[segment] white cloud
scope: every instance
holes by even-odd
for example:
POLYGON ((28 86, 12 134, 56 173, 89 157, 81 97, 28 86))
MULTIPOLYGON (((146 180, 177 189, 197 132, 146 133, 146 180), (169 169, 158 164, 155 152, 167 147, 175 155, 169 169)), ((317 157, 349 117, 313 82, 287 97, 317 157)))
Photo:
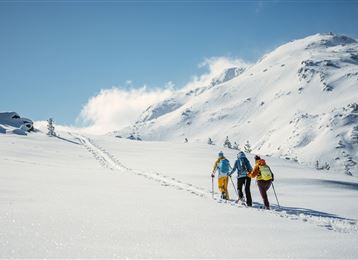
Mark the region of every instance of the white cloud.
POLYGON ((108 89, 101 90, 99 94, 91 98, 83 108, 79 116, 78 122, 91 125, 87 128, 88 132, 101 134, 128 126, 133 123, 144 110, 150 105, 166 98, 172 95, 173 91, 172 89, 167 87, 163 89, 148 89, 145 85, 144 87, 131 89, 125 88, 115 87, 108 89))
POLYGON ((223 57, 213 57, 204 60, 199 66, 199 68, 207 68, 207 71, 201 75, 192 77, 192 80, 180 89, 174 90, 175 85, 172 81, 167 82, 163 88, 158 88, 154 89, 144 86, 140 88, 133 88, 133 84, 131 80, 127 80, 124 87, 114 87, 110 89, 102 89, 99 94, 91 98, 83 108, 77 120, 81 124, 88 125, 82 130, 95 134, 103 134, 112 131, 121 129, 134 123, 140 115, 147 107, 170 97, 178 91, 186 91, 192 89, 209 85, 212 79, 222 73, 225 69, 233 67, 247 67, 246 63, 239 59, 223 57))

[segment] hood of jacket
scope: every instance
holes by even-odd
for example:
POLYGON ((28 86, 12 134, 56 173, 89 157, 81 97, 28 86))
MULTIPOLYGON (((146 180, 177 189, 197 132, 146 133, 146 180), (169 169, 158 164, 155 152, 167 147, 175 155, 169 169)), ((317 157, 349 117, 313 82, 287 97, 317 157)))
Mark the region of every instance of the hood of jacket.
POLYGON ((256 162, 259 166, 263 166, 267 164, 266 163, 265 160, 261 159, 256 162))
POLYGON ((246 158, 246 156, 244 152, 240 152, 238 157, 240 158, 238 159, 246 158))

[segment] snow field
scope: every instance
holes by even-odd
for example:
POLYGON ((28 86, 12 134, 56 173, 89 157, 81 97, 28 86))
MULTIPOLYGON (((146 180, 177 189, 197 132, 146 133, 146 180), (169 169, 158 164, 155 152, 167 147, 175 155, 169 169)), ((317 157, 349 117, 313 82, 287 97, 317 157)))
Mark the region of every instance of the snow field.
MULTIPOLYGON (((336 211, 325 211, 323 206, 311 200, 311 193, 316 195, 325 190, 339 192, 346 203, 357 198, 357 190, 337 188, 336 183, 326 185, 319 175, 315 175, 316 182, 308 192, 302 192, 301 198, 295 200, 290 189, 301 189, 297 172, 305 169, 285 161, 273 159, 271 165, 277 170, 275 183, 281 203, 286 211, 268 211, 239 207, 235 204, 211 199, 211 181, 209 177, 212 165, 217 155, 217 147, 208 145, 155 142, 139 142, 110 137, 100 137, 61 133, 61 139, 46 136, 39 133, 26 137, 0 136, 0 177, 2 185, 0 191, 0 224, 3 228, 0 234, 0 257, 31 257, 42 258, 95 257, 99 258, 110 257, 187 257, 191 258, 202 257, 228 258, 233 257, 357 257, 358 252, 355 246, 358 240, 358 234, 353 223, 350 231, 344 224, 351 218, 356 218, 356 208, 347 209, 353 204, 336 205, 336 211), (307 207, 300 211, 294 208, 309 201, 322 219, 319 223, 312 213, 303 214, 307 207), (296 177, 295 184, 284 177, 282 170, 296 177), (340 231, 338 225, 344 226, 340 231)), ((252 183, 253 198, 256 203, 261 203, 256 186, 252 183)), ((302 173, 303 181, 310 181, 310 172, 306 170, 302 173)), ((232 164, 236 153, 224 150, 232 164)), ((275 204, 273 194, 269 193, 270 201, 275 204)), ((232 197, 234 192, 229 185, 232 197)))

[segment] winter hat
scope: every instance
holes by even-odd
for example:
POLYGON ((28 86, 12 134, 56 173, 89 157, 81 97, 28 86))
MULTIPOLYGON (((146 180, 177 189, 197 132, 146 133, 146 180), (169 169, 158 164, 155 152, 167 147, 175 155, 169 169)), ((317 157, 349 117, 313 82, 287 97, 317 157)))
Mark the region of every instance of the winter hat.
POLYGON ((241 151, 237 154, 237 158, 245 157, 245 153, 242 151, 241 151))
POLYGON ((219 157, 223 157, 224 155, 224 154, 221 150, 218 154, 219 157))
POLYGON ((257 162, 257 160, 261 160, 260 156, 257 155, 256 154, 254 158, 257 162))

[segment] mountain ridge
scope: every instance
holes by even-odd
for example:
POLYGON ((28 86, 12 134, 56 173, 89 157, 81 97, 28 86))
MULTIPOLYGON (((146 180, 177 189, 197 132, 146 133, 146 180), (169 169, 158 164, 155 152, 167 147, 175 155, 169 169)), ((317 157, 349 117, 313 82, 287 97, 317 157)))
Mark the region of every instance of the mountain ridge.
MULTIPOLYGON (((222 144, 227 135, 233 143, 235 141, 241 145, 241 149, 246 140, 250 142, 255 153, 286 157, 304 164, 319 168, 323 165, 329 165, 329 168, 351 175, 357 172, 358 152, 357 139, 358 133, 357 92, 358 76, 358 42, 354 39, 329 33, 330 34, 317 34, 282 45, 266 55, 256 63, 243 69, 222 81, 213 79, 216 83, 193 89, 183 89, 174 93, 171 98, 153 105, 130 127, 116 132, 123 136, 131 133, 140 136, 145 140, 183 140, 187 138, 191 141, 205 142, 211 137, 218 144, 222 144), (142 116, 146 113, 153 116, 142 116)), ((223 79, 228 68, 223 68, 223 79)))

